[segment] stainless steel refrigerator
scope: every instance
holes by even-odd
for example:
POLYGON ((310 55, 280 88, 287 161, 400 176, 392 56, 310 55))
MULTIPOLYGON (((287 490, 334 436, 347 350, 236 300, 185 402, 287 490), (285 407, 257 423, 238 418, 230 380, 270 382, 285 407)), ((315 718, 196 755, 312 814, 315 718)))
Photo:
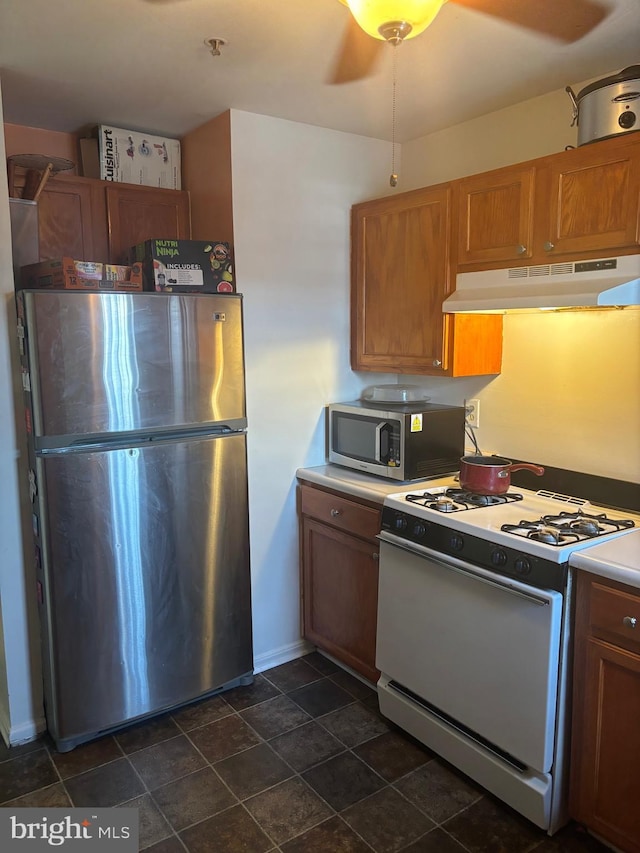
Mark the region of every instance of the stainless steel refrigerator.
POLYGON ((29 445, 29 482, 41 626, 47 726, 60 752, 105 732, 233 685, 251 683, 253 675, 246 449, 246 418, 241 296, 53 291, 20 292, 18 310, 29 445))

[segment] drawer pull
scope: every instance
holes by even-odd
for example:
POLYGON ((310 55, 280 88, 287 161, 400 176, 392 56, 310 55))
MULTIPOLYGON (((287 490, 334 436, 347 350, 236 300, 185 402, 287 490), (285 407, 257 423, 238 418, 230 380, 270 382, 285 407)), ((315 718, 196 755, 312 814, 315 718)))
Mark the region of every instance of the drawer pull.
POLYGON ((341 515, 341 510, 334 508, 333 507, 330 511, 330 515, 335 518, 341 515))
POLYGON ((630 616, 625 616, 622 621, 625 626, 634 629, 637 623, 637 618, 630 616))

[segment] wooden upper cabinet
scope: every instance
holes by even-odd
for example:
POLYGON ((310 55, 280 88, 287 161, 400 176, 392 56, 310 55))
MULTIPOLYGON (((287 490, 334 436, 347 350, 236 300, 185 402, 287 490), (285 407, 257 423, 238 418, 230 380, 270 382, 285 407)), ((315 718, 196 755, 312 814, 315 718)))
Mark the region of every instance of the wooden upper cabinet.
POLYGON ((444 184, 356 205, 352 208, 352 262, 351 361, 353 370, 383 372, 444 375, 469 375, 499 372, 501 362, 502 322, 499 316, 456 317, 442 313, 442 302, 451 290, 450 262, 451 192, 449 185, 444 184), (464 323, 465 334, 457 333, 464 323), (469 340, 469 348, 465 350, 465 340, 469 340))
POLYGON ((49 180, 38 202, 40 255, 42 260, 67 256, 80 260, 128 264, 129 247, 148 239, 189 239, 191 235, 189 199, 188 192, 128 184, 113 183, 81 177, 60 175, 49 180))
POLYGON ((353 217, 355 281, 353 312, 355 346, 353 352, 353 369, 384 371, 393 363, 396 372, 419 372, 425 368, 446 368, 444 351, 446 334, 442 302, 449 290, 449 238, 450 190, 448 186, 439 186, 355 206, 353 217))
POLYGON ((457 270, 465 271, 513 266, 547 264, 559 260, 591 259, 612 254, 629 254, 637 251, 640 244, 640 133, 602 141, 521 164, 476 175, 453 182, 457 223, 457 270))
POLYGON ((586 253, 600 253, 620 250, 635 251, 640 243, 639 215, 640 211, 640 136, 633 139, 618 139, 595 143, 547 159, 542 170, 548 189, 546 216, 541 216, 537 239, 547 259, 566 254, 580 256, 586 253))
POLYGON ((80 260, 106 260, 108 253, 104 186, 100 181, 74 176, 60 175, 49 180, 38 201, 38 223, 40 260, 68 256, 80 260))
POLYGON ((189 197, 188 192, 116 183, 112 183, 106 186, 106 201, 110 254, 112 263, 127 263, 129 258, 129 248, 148 239, 189 239, 191 235, 190 222, 189 197))
POLYGON ((456 200, 458 215, 458 249, 457 260, 459 268, 469 264, 518 261, 532 256, 533 249, 533 212, 535 167, 510 167, 476 175, 455 182, 456 200))

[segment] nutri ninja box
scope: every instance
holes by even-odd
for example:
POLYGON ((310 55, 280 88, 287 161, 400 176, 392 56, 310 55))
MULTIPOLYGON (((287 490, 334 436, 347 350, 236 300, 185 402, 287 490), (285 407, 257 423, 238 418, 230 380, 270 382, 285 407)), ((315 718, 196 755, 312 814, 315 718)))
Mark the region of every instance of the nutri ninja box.
POLYGON ((234 293, 235 289, 230 243, 219 241, 207 241, 152 239, 133 247, 130 254, 131 262, 142 261, 144 290, 167 292, 234 293))

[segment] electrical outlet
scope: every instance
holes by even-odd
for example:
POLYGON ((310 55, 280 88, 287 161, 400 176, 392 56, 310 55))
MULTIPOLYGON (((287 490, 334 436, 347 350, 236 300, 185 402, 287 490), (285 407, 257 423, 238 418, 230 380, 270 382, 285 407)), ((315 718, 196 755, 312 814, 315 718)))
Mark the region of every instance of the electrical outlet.
POLYGON ((480 424, 480 403, 479 399, 470 399, 465 400, 466 424, 472 428, 479 428, 480 424))

